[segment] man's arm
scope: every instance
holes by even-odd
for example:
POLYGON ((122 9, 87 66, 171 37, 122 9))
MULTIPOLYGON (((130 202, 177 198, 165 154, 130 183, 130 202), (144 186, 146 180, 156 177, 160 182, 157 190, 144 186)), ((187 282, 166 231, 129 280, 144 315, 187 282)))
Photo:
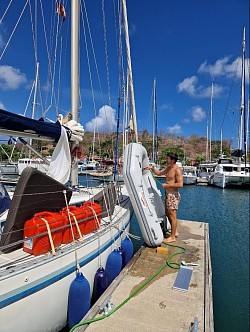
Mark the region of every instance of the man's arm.
POLYGON ((176 181, 175 183, 176 187, 181 188, 183 187, 183 174, 181 169, 179 167, 176 171, 176 181))
POLYGON ((152 170, 154 174, 158 176, 166 174, 166 168, 162 170, 160 170, 160 171, 155 168, 152 166, 147 166, 143 169, 152 170))

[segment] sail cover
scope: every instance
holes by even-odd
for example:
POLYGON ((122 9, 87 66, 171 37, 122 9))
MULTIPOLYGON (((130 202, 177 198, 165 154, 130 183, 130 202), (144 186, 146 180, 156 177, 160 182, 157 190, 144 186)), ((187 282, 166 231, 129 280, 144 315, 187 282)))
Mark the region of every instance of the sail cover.
POLYGON ((16 114, 0 109, 0 135, 10 136, 25 137, 38 139, 43 140, 52 140, 56 142, 59 140, 61 133, 61 126, 59 122, 54 123, 46 122, 42 119, 38 120, 31 119, 21 115, 16 114))

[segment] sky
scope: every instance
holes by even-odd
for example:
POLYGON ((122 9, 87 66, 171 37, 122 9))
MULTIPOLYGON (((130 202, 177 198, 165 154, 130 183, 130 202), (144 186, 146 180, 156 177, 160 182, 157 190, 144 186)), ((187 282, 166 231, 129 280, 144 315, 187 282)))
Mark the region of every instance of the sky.
MULTIPOLYGON (((213 139, 220 140, 222 130, 222 139, 228 139, 237 147, 240 97, 240 77, 243 27, 246 26, 246 61, 249 70, 249 0, 127 0, 127 11, 133 81, 138 130, 153 131, 153 105, 152 98, 153 82, 156 78, 157 132, 187 137, 193 135, 204 136, 209 135, 213 139), (211 104, 211 91, 212 81, 214 86, 211 104), (212 109, 212 122, 209 121, 212 109)), ((116 130, 118 111, 123 112, 123 104, 118 107, 118 98, 121 94, 118 72, 119 65, 123 60, 117 56, 118 50, 117 36, 115 31, 113 0, 86 0, 82 11, 87 13, 88 20, 85 24, 86 38, 82 32, 82 40, 86 39, 88 47, 84 46, 81 55, 81 77, 80 81, 81 101, 80 121, 86 131, 93 131, 97 123, 98 131, 116 130)), ((35 0, 32 1, 32 10, 27 0, 1 0, 0 7, 0 107, 11 112, 31 116, 32 105, 33 95, 31 89, 35 79, 36 66, 31 31, 30 9, 33 12, 35 0)), ((43 17, 40 8, 42 0, 38 0, 37 29, 33 23, 33 30, 37 37, 37 58, 39 62, 39 74, 40 86, 36 101, 38 113, 42 99, 47 118, 55 120, 55 103, 60 108, 56 110, 64 115, 70 110, 70 52, 69 47, 70 1, 61 1, 66 10, 66 20, 62 24, 62 17, 56 14, 56 1, 46 0, 43 4, 43 17), (48 48, 52 45, 50 59, 51 67, 50 76, 55 85, 47 81, 48 71, 44 69, 48 58, 44 42, 45 28, 39 25, 42 21, 42 16, 48 27, 54 25, 54 30, 45 29, 48 37, 51 30, 53 38, 47 37, 48 48), (57 43, 50 40, 58 35, 57 43), (53 98, 49 97, 50 91, 54 92, 53 98)), ((246 101, 249 97, 249 71, 246 75, 247 87, 246 101)))

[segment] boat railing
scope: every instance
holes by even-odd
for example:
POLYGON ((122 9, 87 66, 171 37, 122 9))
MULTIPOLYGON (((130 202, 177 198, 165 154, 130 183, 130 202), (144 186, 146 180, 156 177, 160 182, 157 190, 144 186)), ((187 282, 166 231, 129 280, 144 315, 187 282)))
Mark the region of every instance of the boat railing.
MULTIPOLYGON (((33 240, 41 238, 45 236, 48 236, 48 231, 45 231, 35 235, 27 237, 23 237, 23 238, 12 243, 10 243, 6 245, 1 245, 0 250, 1 254, 8 253, 9 253, 12 246, 16 247, 17 245, 21 245, 28 240, 33 240)), ((93 219, 93 216, 90 216, 83 219, 78 220, 75 223, 72 219, 71 222, 61 226, 52 229, 52 227, 50 230, 51 234, 55 234, 59 232, 63 232, 68 230, 77 225, 77 224, 80 225, 89 221, 93 219)), ((94 218, 98 219, 97 220, 102 218, 105 217, 105 211, 103 211, 103 212, 95 214, 94 218)), ((105 224, 111 223, 109 222, 111 221, 108 217, 106 221, 105 219, 105 224)), ((81 239, 78 238, 74 240, 76 241, 75 242, 81 239)), ((1 236, 5 234, 3 230, 1 236)), ((79 215, 75 214, 75 218, 79 215)), ((63 220, 63 215, 62 218, 63 220)), ((94 232, 89 232, 92 233, 94 232)), ((87 235, 86 233, 85 236, 87 235)))

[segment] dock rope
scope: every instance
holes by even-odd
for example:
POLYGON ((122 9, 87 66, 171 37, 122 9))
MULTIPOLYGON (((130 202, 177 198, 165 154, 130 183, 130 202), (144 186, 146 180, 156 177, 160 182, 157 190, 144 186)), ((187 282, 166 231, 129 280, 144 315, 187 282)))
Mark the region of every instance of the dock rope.
POLYGON ((172 244, 166 243, 167 242, 162 242, 162 243, 167 245, 173 247, 181 249, 181 251, 179 251, 169 256, 164 264, 150 277, 140 286, 130 295, 121 303, 112 310, 110 312, 106 313, 102 316, 87 320, 84 321, 77 324, 71 328, 70 332, 73 332, 77 327, 89 324, 94 322, 99 321, 112 315, 132 298, 150 282, 157 276, 158 276, 161 271, 167 266, 174 269, 179 269, 181 265, 179 263, 171 261, 172 258, 177 255, 182 254, 186 252, 186 248, 172 244))

